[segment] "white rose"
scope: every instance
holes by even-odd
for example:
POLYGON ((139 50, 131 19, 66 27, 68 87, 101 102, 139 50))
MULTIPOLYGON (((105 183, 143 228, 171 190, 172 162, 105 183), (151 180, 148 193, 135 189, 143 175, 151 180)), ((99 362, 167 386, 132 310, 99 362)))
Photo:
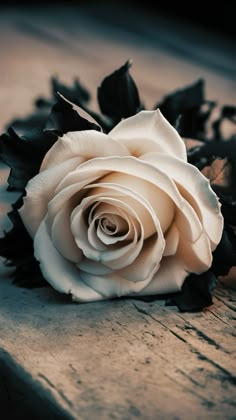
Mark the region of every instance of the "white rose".
POLYGON ((21 218, 34 241, 35 256, 39 263, 45 279, 59 292, 71 294, 75 301, 93 301, 128 295, 145 295, 160 294, 179 291, 186 277, 190 272, 199 273, 206 271, 212 264, 212 252, 219 242, 222 234, 223 221, 217 196, 213 192, 207 179, 193 166, 187 163, 185 144, 175 129, 166 120, 159 111, 143 111, 138 114, 122 121, 107 135, 93 130, 70 132, 61 137, 48 152, 43 160, 40 171, 27 185, 24 203, 20 211, 21 218))

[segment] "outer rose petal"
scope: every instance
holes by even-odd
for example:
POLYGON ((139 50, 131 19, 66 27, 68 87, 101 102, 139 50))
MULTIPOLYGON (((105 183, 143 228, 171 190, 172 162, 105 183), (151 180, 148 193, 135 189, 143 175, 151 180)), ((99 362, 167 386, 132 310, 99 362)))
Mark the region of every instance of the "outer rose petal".
POLYGON ((75 157, 73 158, 61 163, 54 167, 44 171, 33 178, 28 182, 26 189, 26 195, 23 200, 23 206, 18 211, 29 234, 30 234, 33 238, 40 224, 47 212, 48 203, 54 196, 56 187, 64 177, 84 161, 81 157, 75 157))
POLYGON ((187 160, 186 149, 184 142, 172 125, 168 122, 162 114, 159 109, 152 111, 142 111, 131 117, 123 120, 113 128, 113 130, 109 133, 109 137, 113 138, 126 146, 132 155, 138 157, 147 152, 162 152, 170 154, 186 161, 187 160))
MULTIPOLYGON (((150 279, 138 282, 133 282, 123 278, 115 272, 104 276, 99 276, 95 273, 91 274, 81 271, 80 275, 84 283, 89 287, 94 290, 98 293, 102 295, 104 299, 109 299, 111 298, 125 296, 130 294, 136 292, 136 293, 143 289, 150 281, 150 279)), ((82 300, 80 295, 77 300, 82 300)))
POLYGON ((136 293, 132 293, 132 295, 138 295, 142 296, 159 294, 172 293, 180 291, 183 283, 185 279, 189 273, 186 270, 184 262, 176 256, 171 256, 169 257, 164 257, 161 263, 160 268, 151 281, 145 288, 140 291, 136 293))
POLYGON ((39 225, 42 220, 46 215, 48 202, 53 198, 57 186, 64 178, 67 175, 83 162, 87 159, 93 158, 99 156, 125 156, 129 155, 128 149, 123 145, 114 140, 114 141, 104 134, 93 130, 82 131, 67 133, 55 143, 45 156, 40 169, 41 172, 29 181, 26 190, 27 195, 24 199, 24 203, 19 212, 27 230, 33 238, 39 225))
POLYGON ((35 236, 34 243, 35 257, 39 262, 41 271, 45 278, 52 286, 55 289, 59 292, 72 295, 80 298, 81 301, 96 301, 104 299, 102 295, 89 287, 82 281, 79 271, 74 264, 65 259, 56 249, 53 245, 51 238, 48 232, 45 220, 43 220, 35 236))
POLYGON ((100 276, 102 275, 106 275, 112 273, 114 270, 104 265, 100 262, 94 261, 89 259, 85 257, 83 257, 79 264, 78 266, 77 264, 78 269, 84 272, 91 274, 95 273, 100 276))
MULTIPOLYGON (((116 273, 109 274, 105 276, 99 276, 95 274, 90 274, 81 272, 81 276, 84 282, 106 298, 125 296, 127 295, 132 296, 138 296, 172 293, 180 291, 183 283, 188 274, 182 261, 175 256, 163 258, 160 268, 153 278, 142 282, 134 283, 124 279, 116 273)), ((79 298, 80 302, 83 299, 79 298)))
POLYGON ((40 171, 53 167, 59 163, 78 156, 82 158, 85 161, 97 157, 131 155, 125 145, 121 144, 115 140, 113 140, 106 134, 93 130, 83 130, 85 131, 69 132, 61 137, 57 141, 47 153, 41 165, 40 171))
POLYGON ((180 238, 178 249, 176 255, 178 255, 183 262, 185 263, 185 267, 187 271, 196 273, 200 273, 205 271, 211 266, 212 262, 212 253, 209 239, 204 231, 200 238, 195 242, 191 243, 184 238, 180 238))
POLYGON ((223 217, 220 211, 220 206, 219 199, 211 188, 209 180, 194 166, 179 159, 166 154, 148 153, 140 157, 141 159, 149 162, 156 166, 157 168, 170 175, 173 180, 183 187, 180 191, 197 211, 200 215, 205 230, 212 244, 212 250, 214 250, 221 239, 223 227, 223 217))

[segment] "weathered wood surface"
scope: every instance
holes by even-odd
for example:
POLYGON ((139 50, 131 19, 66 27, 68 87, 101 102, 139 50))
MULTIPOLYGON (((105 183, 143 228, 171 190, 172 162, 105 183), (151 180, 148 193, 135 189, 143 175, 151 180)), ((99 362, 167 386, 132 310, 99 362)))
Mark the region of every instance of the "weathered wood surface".
MULTIPOLYGON (((49 288, 31 290, 19 289, 11 284, 11 279, 7 278, 0 282, 0 403, 7 409, 4 420, 20 418, 49 419, 174 419, 236 419, 236 372, 235 347, 236 294, 233 289, 219 287, 214 291, 214 304, 199 314, 183 314, 173 307, 166 307, 163 301, 148 303, 130 299, 78 305, 49 288)), ((235 103, 233 48, 230 43, 212 36, 200 33, 193 28, 171 23, 157 17, 149 21, 145 15, 135 19, 128 30, 126 20, 119 21, 119 9, 108 19, 109 14, 93 9, 90 15, 87 10, 58 9, 56 15, 49 9, 19 10, 14 9, 2 11, 0 17, 0 124, 1 128, 14 117, 30 112, 34 97, 43 94, 47 96, 50 76, 56 73, 63 81, 70 81, 77 75, 93 92, 93 104, 96 108, 96 88, 104 76, 132 57, 134 64, 132 71, 146 105, 152 106, 166 93, 202 77, 206 79, 208 97, 223 103, 235 103)), ((6 212, 6 196, 3 186, 0 192, 1 214, 6 212)))
MULTIPOLYGON (((30 290, 15 289, 9 282, 0 282, 1 312, 0 361, 8 367, 2 371, 2 382, 6 381, 10 409, 16 396, 25 399, 31 404, 35 404, 35 395, 46 407, 57 419, 56 409, 50 399, 54 398, 58 405, 68 412, 68 418, 83 419, 197 419, 204 418, 233 419, 235 414, 235 394, 236 377, 235 348, 235 319, 236 301, 235 294, 226 290, 218 289, 212 306, 201 313, 193 314, 180 314, 175 308, 165 307, 162 302, 148 303, 132 300, 125 300, 79 305, 73 304, 50 289, 30 290), (26 374, 14 365, 19 364, 26 374)), ((45 408, 38 401, 39 418, 44 418, 45 408)))

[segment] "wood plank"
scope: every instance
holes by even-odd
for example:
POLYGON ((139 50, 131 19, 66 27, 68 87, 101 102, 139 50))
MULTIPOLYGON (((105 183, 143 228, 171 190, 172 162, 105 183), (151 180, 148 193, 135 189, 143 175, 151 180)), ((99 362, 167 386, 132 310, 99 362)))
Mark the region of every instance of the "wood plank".
MULTIPOLYGON (((49 288, 35 290, 23 290, 12 287, 9 281, 0 284, 1 307, 1 328, 0 347, 9 353, 24 370, 30 373, 35 384, 39 384, 54 397, 57 402, 75 418, 122 418, 128 416, 133 419, 138 415, 142 418, 153 419, 157 414, 162 418, 207 418, 227 413, 226 418, 232 418, 235 411, 235 354, 233 350, 234 336, 229 334, 227 351, 220 342, 216 348, 211 328, 211 323, 205 313, 195 314, 195 318, 210 335, 211 340, 202 334, 192 334, 193 328, 188 327, 194 323, 192 314, 184 315, 188 320, 182 323, 183 315, 178 314, 176 309, 166 307, 160 302, 150 303, 138 302, 134 300, 118 300, 82 305, 69 303, 69 299, 59 295, 49 288)), ((227 324, 222 330, 222 339, 227 330, 227 324)), ((1 354, 2 360, 7 356, 1 354)))

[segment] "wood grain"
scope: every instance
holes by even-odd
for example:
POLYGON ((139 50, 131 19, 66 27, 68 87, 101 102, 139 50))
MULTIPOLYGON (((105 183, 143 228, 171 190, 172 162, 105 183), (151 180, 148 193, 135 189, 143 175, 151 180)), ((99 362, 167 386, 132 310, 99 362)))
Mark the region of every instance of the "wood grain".
MULTIPOLYGON (((2 363, 6 358, 5 350, 25 371, 30 373, 33 381, 31 386, 39 395, 41 399, 48 394, 65 410, 74 418, 83 419, 97 418, 101 419, 116 418, 175 419, 225 418, 233 420, 235 412, 235 306, 228 307, 229 296, 225 297, 223 291, 219 290, 220 298, 216 298, 213 306, 201 313, 193 314, 179 314, 175 308, 165 307, 163 302, 147 303, 130 300, 117 300, 108 302, 80 305, 72 304, 65 298, 48 288, 35 291, 16 289, 8 282, 0 283, 1 307, 1 330, 0 347, 5 351, 0 353, 2 363)), ((235 295, 229 291, 231 298, 235 300, 235 295)))

